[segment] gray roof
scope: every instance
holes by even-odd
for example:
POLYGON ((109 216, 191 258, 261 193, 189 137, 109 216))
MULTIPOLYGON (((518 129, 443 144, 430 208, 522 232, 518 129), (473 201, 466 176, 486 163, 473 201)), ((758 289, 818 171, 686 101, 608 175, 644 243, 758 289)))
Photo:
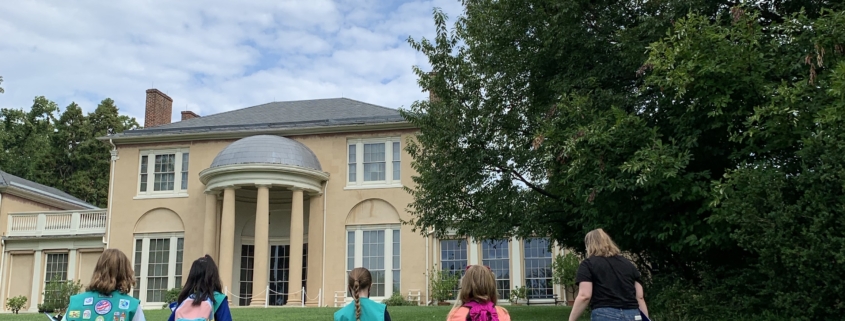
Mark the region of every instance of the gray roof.
POLYGON ((5 187, 11 187, 29 191, 60 201, 74 204, 78 206, 93 209, 99 208, 95 206, 79 199, 58 189, 27 180, 0 170, 0 188, 5 187))
POLYGON ((401 122, 405 121, 398 110, 371 104, 347 98, 324 99, 278 102, 274 102, 236 110, 200 117, 149 128, 129 131, 115 135, 115 137, 128 136, 139 136, 201 132, 228 131, 311 126, 328 126, 401 122))
POLYGON ((225 148, 216 156, 211 165, 211 168, 228 165, 239 164, 272 164, 291 165, 321 171, 321 166, 317 158, 311 150, 301 143, 287 138, 271 135, 258 135, 247 137, 234 142, 225 148))

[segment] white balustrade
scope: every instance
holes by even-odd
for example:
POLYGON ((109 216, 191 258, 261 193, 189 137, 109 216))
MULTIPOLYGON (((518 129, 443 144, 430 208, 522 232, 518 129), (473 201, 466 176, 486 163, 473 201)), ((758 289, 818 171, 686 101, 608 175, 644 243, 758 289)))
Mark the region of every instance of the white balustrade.
POLYGON ((67 235, 90 234, 96 234, 105 233, 107 225, 107 214, 105 210, 92 210, 88 211, 61 211, 30 213, 10 213, 8 216, 8 226, 6 235, 10 237, 21 236, 67 235))

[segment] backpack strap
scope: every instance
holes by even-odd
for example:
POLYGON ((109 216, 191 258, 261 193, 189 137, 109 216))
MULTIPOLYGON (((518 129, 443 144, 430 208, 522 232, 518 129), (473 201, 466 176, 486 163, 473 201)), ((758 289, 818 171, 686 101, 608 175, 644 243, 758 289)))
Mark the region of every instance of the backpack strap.
POLYGON ((214 301, 213 312, 215 315, 219 308, 223 303, 223 302, 227 300, 227 296, 224 294, 218 292, 214 292, 214 301))

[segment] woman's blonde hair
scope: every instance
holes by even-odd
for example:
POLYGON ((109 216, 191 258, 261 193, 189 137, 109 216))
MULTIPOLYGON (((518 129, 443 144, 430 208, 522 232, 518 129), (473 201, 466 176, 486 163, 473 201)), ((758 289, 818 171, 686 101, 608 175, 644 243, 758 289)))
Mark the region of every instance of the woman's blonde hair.
POLYGON ((110 294, 116 290, 123 294, 128 294, 135 285, 135 280, 131 262, 124 253, 116 249, 106 249, 101 255, 95 267, 91 281, 85 290, 90 291, 95 291, 105 295, 110 294))
POLYGON ((467 269, 461 281, 459 293, 456 302, 459 306, 471 301, 481 303, 491 302, 495 305, 498 300, 498 295, 496 282, 494 273, 487 267, 479 265, 470 265, 467 269))
POLYGON ((596 256, 607 257, 615 256, 620 254, 619 248, 606 232, 600 228, 588 232, 585 237, 585 243, 588 257, 596 256))

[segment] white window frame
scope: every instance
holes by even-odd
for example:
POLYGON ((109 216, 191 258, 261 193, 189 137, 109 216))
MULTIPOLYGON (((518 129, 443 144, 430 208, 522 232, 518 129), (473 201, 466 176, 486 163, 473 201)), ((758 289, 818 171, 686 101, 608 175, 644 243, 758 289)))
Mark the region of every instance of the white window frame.
MULTIPOLYGON (((137 182, 136 187, 137 194, 134 199, 166 198, 183 197, 188 197, 188 190, 181 190, 182 184, 182 155, 186 153, 190 154, 189 148, 173 148, 169 149, 143 150, 139 153, 138 160, 137 182), (167 154, 174 154, 174 190, 164 191, 154 191, 155 173, 154 174, 155 158, 156 155, 165 155, 167 154), (141 174, 147 174, 146 184, 147 190, 143 193, 140 188, 142 183, 141 178, 141 174), (142 167, 141 165, 143 156, 147 156, 147 173, 141 172, 142 167)), ((189 169, 190 167, 190 157, 189 159, 189 169)), ((191 186, 189 181, 188 188, 191 186)))
MULTIPOLYGON (((363 231, 385 231, 384 248, 384 267, 385 277, 384 281, 385 291, 385 296, 371 297, 369 298, 375 301, 382 301, 392 296, 393 292, 393 271, 399 271, 401 279, 401 262, 398 270, 393 269, 393 230, 400 230, 400 239, 401 237, 401 225, 397 224, 392 224, 388 225, 365 225, 347 226, 346 231, 347 232, 354 232, 354 266, 350 267, 345 252, 344 256, 345 272, 354 268, 363 266, 363 231)), ((344 273, 344 288, 348 290, 348 278, 344 273)), ((347 294, 346 301, 351 301, 352 299, 349 295, 348 291, 343 291, 347 294)), ((344 249, 348 249, 348 240, 344 244, 344 249)), ((402 256, 401 249, 401 241, 399 257, 400 261, 402 256)), ((346 239, 346 232, 343 238, 346 239)))
POLYGON ((393 143, 399 143, 401 150, 402 146, 401 137, 388 137, 386 138, 356 139, 348 139, 345 151, 347 166, 345 166, 345 175, 346 185, 345 189, 365 189, 388 188, 399 188, 403 187, 401 180, 402 173, 401 169, 402 159, 402 151, 399 155, 400 173, 400 179, 393 178, 393 143), (364 181, 364 144, 377 144, 379 143, 385 143, 385 180, 379 181, 364 181), (349 154, 349 145, 356 145, 356 156, 355 164, 356 172, 356 180, 353 182, 348 181, 350 173, 348 164, 349 154))
MULTIPOLYGON (((141 267, 140 271, 135 271, 135 273, 140 275, 140 283, 135 285, 139 288, 138 298, 144 307, 151 307, 160 308, 165 302, 147 302, 147 284, 149 273, 149 248, 151 239, 170 239, 170 248, 168 254, 168 276, 167 290, 172 289, 176 287, 176 273, 178 241, 179 237, 184 240, 184 233, 178 233, 135 234, 133 241, 133 256, 132 261, 134 266, 136 252, 137 240, 142 240, 141 261, 141 267)), ((185 266, 184 247, 185 243, 183 240, 183 267, 185 266)), ((186 275, 182 275, 183 281, 186 275)))

